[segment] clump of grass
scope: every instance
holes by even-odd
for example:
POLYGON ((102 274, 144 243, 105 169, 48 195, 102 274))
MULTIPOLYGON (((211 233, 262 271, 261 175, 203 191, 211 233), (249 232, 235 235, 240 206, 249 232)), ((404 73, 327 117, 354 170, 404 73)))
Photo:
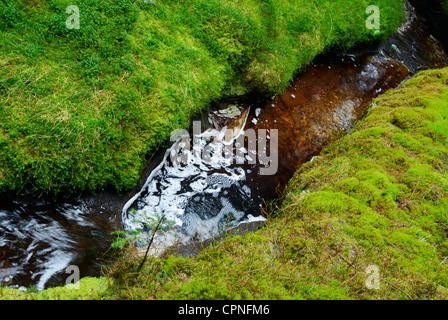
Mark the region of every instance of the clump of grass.
POLYGON ((266 93, 279 92, 288 84, 297 70, 311 62, 315 56, 332 47, 343 49, 355 44, 387 36, 398 27, 403 17, 402 0, 380 1, 382 26, 378 35, 365 27, 367 1, 294 0, 282 1, 226 0, 158 1, 156 6, 148 2, 125 0, 77 0, 80 13, 80 29, 67 29, 65 23, 68 16, 64 9, 73 4, 67 0, 37 1, 0 0, 0 191, 30 189, 45 193, 73 192, 81 190, 96 190, 111 186, 120 191, 134 187, 146 162, 145 157, 167 141, 172 130, 189 126, 190 118, 223 96, 245 93, 255 89, 266 93))

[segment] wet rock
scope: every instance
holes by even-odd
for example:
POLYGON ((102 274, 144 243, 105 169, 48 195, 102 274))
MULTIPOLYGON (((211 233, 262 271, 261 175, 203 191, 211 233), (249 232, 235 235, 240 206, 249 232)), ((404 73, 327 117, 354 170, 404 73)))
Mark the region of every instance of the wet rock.
POLYGON ((210 111, 209 118, 211 123, 215 129, 220 130, 224 127, 227 126, 236 119, 241 119, 244 113, 245 107, 241 105, 235 104, 230 104, 223 108, 216 111, 210 111))
POLYGON ((391 47, 394 51, 400 54, 401 53, 397 46, 394 44, 392 44, 391 47))
POLYGON ((241 111, 237 105, 229 105, 228 108, 224 109, 218 111, 219 115, 220 116, 229 118, 233 118, 237 117, 241 115, 241 111))

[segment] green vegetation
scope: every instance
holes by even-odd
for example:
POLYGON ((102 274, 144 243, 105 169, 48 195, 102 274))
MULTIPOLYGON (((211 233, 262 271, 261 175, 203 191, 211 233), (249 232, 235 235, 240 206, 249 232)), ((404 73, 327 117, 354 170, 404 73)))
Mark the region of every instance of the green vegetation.
MULTIPOLYGON (((392 90, 374 100, 368 114, 355 128, 352 134, 334 141, 313 161, 302 166, 291 181, 281 205, 261 230, 241 236, 233 236, 206 249, 196 257, 188 259, 171 256, 164 259, 150 258, 138 275, 131 272, 141 260, 132 257, 133 251, 125 251, 123 257, 112 269, 108 277, 89 281, 101 284, 99 291, 77 296, 81 298, 126 299, 386 299, 448 299, 448 238, 448 200, 448 68, 420 73, 397 90, 392 90), (380 273, 380 289, 376 290, 366 288, 366 268, 371 265, 378 266, 380 273)), ((26 298, 24 293, 3 289, 5 298, 26 298)), ((44 299, 49 294, 44 291, 26 297, 44 299)), ((69 298, 74 296, 73 291, 66 289, 69 298)))
POLYGON ((102 299, 109 294, 108 282, 106 278, 83 278, 78 283, 79 287, 77 288, 73 283, 63 287, 58 287, 50 288, 40 292, 31 290, 25 291, 21 291, 17 289, 12 289, 0 288, 0 299, 21 300, 36 300, 34 299, 43 300, 98 300, 102 299))
POLYGON ((328 48, 336 47, 342 50, 357 43, 383 37, 394 31, 403 19, 402 0, 375 0, 381 11, 381 31, 369 30, 365 27, 366 9, 371 1, 291 0, 266 1, 244 0, 157 0, 155 5, 143 1, 119 0, 48 0, 0 0, 0 192, 11 190, 19 191, 26 187, 45 193, 92 191, 112 186, 118 190, 134 187, 146 162, 145 157, 166 141, 174 128, 189 127, 190 118, 221 97, 258 90, 268 93, 281 91, 292 78, 294 73, 328 48), (66 29, 67 6, 77 4, 80 11, 80 29, 66 29))
POLYGON ((448 0, 441 0, 441 4, 442 8, 447 15, 448 13, 448 0))
POLYGON ((146 250, 142 260, 137 268, 137 274, 145 264, 150 250, 154 241, 156 234, 167 234, 174 233, 175 226, 175 222, 167 219, 165 215, 161 215, 155 211, 155 217, 147 216, 145 212, 140 214, 134 210, 133 214, 138 217, 132 221, 142 226, 133 230, 120 230, 112 232, 112 234, 117 236, 116 240, 111 245, 112 248, 117 248, 122 249, 131 244, 146 245, 146 250), (151 232, 144 232, 145 229, 151 232))

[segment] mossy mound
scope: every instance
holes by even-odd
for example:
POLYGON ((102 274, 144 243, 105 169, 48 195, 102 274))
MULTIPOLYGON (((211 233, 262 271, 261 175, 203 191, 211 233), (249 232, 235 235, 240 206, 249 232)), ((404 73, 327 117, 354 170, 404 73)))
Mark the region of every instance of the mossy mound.
POLYGON ((302 246, 289 251, 288 258, 314 273, 316 288, 329 282, 334 283, 352 298, 413 298, 418 299, 447 298, 448 275, 445 262, 447 258, 448 186, 447 170, 448 158, 448 69, 423 72, 406 82, 401 89, 388 92, 374 101, 368 116, 358 124, 352 135, 342 138, 326 149, 318 159, 303 166, 290 183, 290 189, 284 204, 284 219, 292 222, 293 228, 283 242, 287 248, 291 235, 301 240, 302 246), (376 265, 381 273, 381 289, 370 291, 365 286, 366 275, 365 271, 368 265, 376 265))
POLYGON ((66 22, 70 15, 66 10, 73 2, 66 0, 0 0, 0 191, 21 190, 26 187, 45 193, 72 192, 83 190, 98 190, 110 185, 121 191, 135 186, 148 154, 165 142, 174 128, 188 128, 191 117, 221 97, 244 93, 254 89, 266 92, 279 92, 288 84, 297 70, 311 62, 315 56, 332 47, 346 48, 358 43, 387 36, 397 28, 404 17, 402 0, 378 1, 381 12, 381 31, 367 29, 365 24, 368 1, 294 0, 282 1, 226 0, 154 1, 108 0, 78 0, 75 5, 79 8, 79 29, 67 29, 66 22))

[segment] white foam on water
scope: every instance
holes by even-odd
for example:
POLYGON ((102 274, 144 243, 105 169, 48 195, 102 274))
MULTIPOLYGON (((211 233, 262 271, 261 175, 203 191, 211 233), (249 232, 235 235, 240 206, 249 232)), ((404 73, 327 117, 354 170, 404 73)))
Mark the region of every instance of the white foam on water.
POLYGON ((43 290, 48 280, 56 273, 66 268, 70 263, 72 259, 71 255, 64 254, 58 251, 51 255, 45 263, 45 267, 43 272, 34 274, 33 277, 41 274, 38 282, 35 287, 39 290, 43 290))
MULTIPOLYGON (((130 199, 123 208, 123 223, 126 230, 134 230, 142 225, 134 220, 136 216, 156 217, 156 213, 163 216, 174 223, 175 231, 155 235, 150 254, 157 255, 162 253, 164 249, 177 243, 187 244, 191 239, 202 241, 212 238, 226 229, 235 227, 244 222, 250 222, 259 219, 264 221, 264 217, 255 217, 245 212, 244 207, 251 203, 251 189, 245 185, 246 173, 243 168, 233 165, 235 161, 235 149, 232 157, 224 153, 225 146, 233 146, 237 138, 245 131, 241 130, 236 137, 226 140, 226 126, 221 130, 210 129, 194 137, 189 151, 184 141, 180 137, 165 154, 162 162, 151 173, 140 192, 130 199), (177 154, 177 160, 180 160, 179 152, 183 152, 183 159, 188 161, 171 163, 177 154), (132 206, 136 212, 131 211, 132 206)), ((244 129, 248 116, 248 111, 244 123, 244 129)))

